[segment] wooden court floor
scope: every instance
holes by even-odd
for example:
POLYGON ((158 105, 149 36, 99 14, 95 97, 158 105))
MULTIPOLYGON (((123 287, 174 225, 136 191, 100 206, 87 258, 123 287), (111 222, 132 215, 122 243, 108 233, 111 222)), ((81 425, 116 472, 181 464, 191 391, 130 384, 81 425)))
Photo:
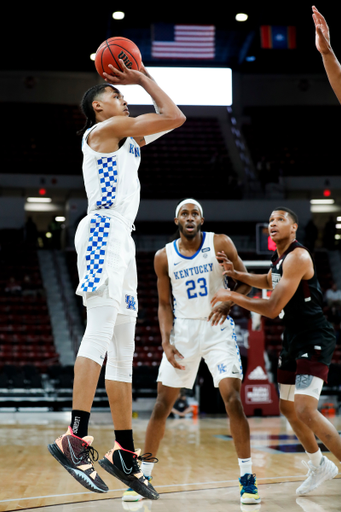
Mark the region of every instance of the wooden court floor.
MULTIPOLYGON (((285 419, 280 417, 268 418, 250 418, 253 469, 257 476, 259 490, 262 501, 261 505, 240 505, 238 484, 239 470, 232 440, 229 434, 228 421, 223 417, 208 417, 197 419, 168 419, 166 433, 158 455, 160 460, 153 472, 153 483, 160 494, 160 499, 156 501, 145 500, 135 503, 125 503, 120 499, 125 486, 109 475, 97 463, 96 468, 110 489, 108 493, 101 495, 89 492, 74 480, 50 455, 46 446, 67 429, 70 413, 12 413, 0 412, 0 511, 42 509, 46 512, 111 511, 161 512, 244 511, 256 512, 299 511, 314 512, 341 511, 341 482, 340 475, 305 497, 297 497, 295 491, 300 482, 304 480, 307 470, 300 462, 306 457, 285 419)), ((94 444, 101 458, 113 443, 113 430, 109 412, 92 414, 90 432, 95 438, 94 444)), ((135 446, 143 448, 144 435, 148 418, 133 419, 135 446)), ((330 419, 339 431, 341 426, 341 416, 330 419)), ((331 454, 326 453, 330 459, 339 464, 331 454)))

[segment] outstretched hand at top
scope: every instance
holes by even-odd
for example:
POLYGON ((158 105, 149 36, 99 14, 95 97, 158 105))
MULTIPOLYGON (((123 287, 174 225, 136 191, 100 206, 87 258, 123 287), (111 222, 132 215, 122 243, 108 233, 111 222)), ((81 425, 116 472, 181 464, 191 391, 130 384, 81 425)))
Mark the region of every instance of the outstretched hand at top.
POLYGON ((315 26, 315 42, 317 50, 322 54, 327 54, 330 50, 330 35, 329 28, 326 21, 324 17, 318 10, 315 6, 312 7, 313 13, 313 19, 315 26))

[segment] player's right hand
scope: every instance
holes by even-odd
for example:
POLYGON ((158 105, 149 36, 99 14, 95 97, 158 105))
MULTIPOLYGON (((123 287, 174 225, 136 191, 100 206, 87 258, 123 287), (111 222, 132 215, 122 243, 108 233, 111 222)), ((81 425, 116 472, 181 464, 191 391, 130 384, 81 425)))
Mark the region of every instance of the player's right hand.
POLYGON ((135 70, 128 68, 123 60, 119 58, 119 62, 121 69, 121 71, 110 64, 108 66, 112 71, 112 75, 104 72, 103 74, 105 81, 114 85, 126 85, 139 84, 143 75, 140 71, 135 70))
POLYGON ((170 344, 164 345, 163 344, 163 349, 167 358, 169 362, 174 368, 182 370, 185 370, 185 366, 181 365, 175 358, 184 359, 183 355, 177 350, 175 346, 169 343, 170 344))
POLYGON ((221 266, 223 266, 224 270, 223 275, 230 277, 235 280, 237 279, 237 272, 235 271, 233 263, 230 261, 224 252, 218 252, 217 255, 217 259, 219 262, 221 266))

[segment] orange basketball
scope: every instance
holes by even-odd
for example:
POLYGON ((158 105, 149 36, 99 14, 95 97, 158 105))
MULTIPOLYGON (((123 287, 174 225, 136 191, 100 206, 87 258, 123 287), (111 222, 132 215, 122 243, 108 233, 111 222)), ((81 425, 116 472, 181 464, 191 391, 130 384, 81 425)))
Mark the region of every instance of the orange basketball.
POLYGON ((103 77, 103 72, 110 74, 112 74, 112 70, 107 66, 110 64, 117 69, 121 70, 120 66, 119 59, 123 60, 128 69, 140 70, 142 60, 140 50, 133 41, 123 37, 112 37, 104 41, 98 48, 95 57, 95 66, 99 75, 103 77))

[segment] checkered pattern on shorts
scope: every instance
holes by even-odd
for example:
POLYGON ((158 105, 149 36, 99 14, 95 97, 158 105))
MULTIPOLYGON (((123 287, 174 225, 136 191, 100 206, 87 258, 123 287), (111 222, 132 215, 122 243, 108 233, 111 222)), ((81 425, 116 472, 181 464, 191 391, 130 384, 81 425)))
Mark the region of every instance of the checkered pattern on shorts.
POLYGON ((105 253, 110 226, 110 218, 96 214, 94 218, 91 219, 89 244, 87 248, 86 256, 87 266, 87 272, 81 284, 81 289, 85 292, 94 292, 97 288, 98 284, 100 281, 103 268, 105 253))
POLYGON ((102 196, 100 200, 96 202, 97 207, 102 208, 109 208, 112 206, 116 196, 117 170, 117 165, 116 158, 111 156, 112 157, 102 157, 97 161, 100 180, 101 192, 102 196))

